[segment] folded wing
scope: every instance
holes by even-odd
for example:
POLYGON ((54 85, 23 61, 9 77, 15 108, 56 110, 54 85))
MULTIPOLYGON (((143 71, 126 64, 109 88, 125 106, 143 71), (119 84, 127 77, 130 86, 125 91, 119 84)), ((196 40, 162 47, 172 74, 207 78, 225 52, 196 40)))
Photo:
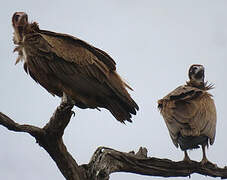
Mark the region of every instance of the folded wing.
POLYGON ((182 137, 187 136, 198 136, 203 135, 207 136, 210 140, 210 144, 213 144, 215 138, 216 116, 216 111, 213 99, 212 99, 210 94, 203 90, 196 88, 188 86, 180 86, 162 99, 158 101, 158 106, 160 111, 163 116, 168 129, 172 140, 176 147, 178 147, 178 143, 177 140, 180 133, 182 137))
POLYGON ((62 92, 64 92, 75 100, 77 106, 84 108, 96 108, 100 107, 107 108, 114 115, 116 119, 122 122, 125 120, 131 121, 131 114, 136 114, 136 110, 138 110, 138 106, 130 96, 126 89, 127 87, 130 88, 120 77, 116 72, 116 65, 113 59, 108 54, 101 50, 90 45, 83 41, 71 36, 47 31, 40 30, 35 34, 31 35, 31 37, 27 36, 27 43, 25 47, 27 56, 30 60, 25 63, 25 70, 29 69, 29 74, 50 92, 59 96, 62 96, 62 92))

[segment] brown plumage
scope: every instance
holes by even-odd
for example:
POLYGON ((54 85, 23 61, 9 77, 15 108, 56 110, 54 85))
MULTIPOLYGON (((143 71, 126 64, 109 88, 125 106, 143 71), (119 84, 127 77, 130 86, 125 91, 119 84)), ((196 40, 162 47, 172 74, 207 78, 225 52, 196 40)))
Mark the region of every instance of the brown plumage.
POLYGON ((38 23, 29 23, 28 20, 27 14, 23 12, 15 12, 12 18, 12 23, 14 30, 14 44, 18 45, 15 49, 18 53, 17 63, 22 60, 24 60, 24 70, 37 82, 52 94, 63 98, 63 100, 70 100, 77 106, 81 108, 105 108, 109 110, 118 121, 123 122, 126 120, 131 122, 131 114, 135 114, 139 107, 130 96, 126 89, 127 88, 131 89, 119 76, 116 71, 116 63, 107 53, 79 39, 72 36, 39 29, 38 23))
POLYGON ((207 85, 207 82, 204 82, 204 66, 195 64, 190 67, 189 72, 189 81, 184 85, 177 88, 162 99, 158 101, 158 106, 167 126, 171 138, 173 142, 176 147, 180 146, 181 149, 185 152, 185 156, 184 160, 190 161, 187 151, 189 149, 199 148, 199 144, 202 146, 203 154, 203 158, 201 162, 203 164, 208 162, 205 152, 205 146, 208 146, 208 140, 211 146, 215 141, 216 123, 216 110, 214 102, 211 95, 207 91, 213 87, 212 85, 207 85))

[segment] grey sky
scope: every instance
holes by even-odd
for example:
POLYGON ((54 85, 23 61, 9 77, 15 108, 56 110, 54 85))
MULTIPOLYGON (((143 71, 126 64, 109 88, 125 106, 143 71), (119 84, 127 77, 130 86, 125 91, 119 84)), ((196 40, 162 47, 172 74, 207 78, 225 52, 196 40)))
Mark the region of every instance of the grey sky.
MULTIPOLYGON (((141 146, 148 147, 149 155, 161 158, 168 158, 179 161, 183 159, 183 152, 172 144, 163 120, 157 109, 157 100, 161 98, 178 86, 185 83, 189 66, 194 63, 204 64, 206 71, 206 80, 215 83, 216 88, 211 91, 215 100, 218 116, 216 139, 215 144, 208 149, 207 158, 221 166, 227 165, 226 150, 227 150, 226 137, 227 121, 225 123, 227 90, 226 82, 227 50, 227 1, 221 0, 217 1, 209 0, 170 0, 148 0, 126 1, 114 0, 78 1, 74 0, 64 1, 55 0, 45 1, 27 1, 23 0, 17 1, 8 0, 1 4, 0 24, 1 28, 0 44, 0 75, 1 81, 0 88, 1 92, 0 111, 6 114, 18 122, 41 126, 46 124, 61 99, 52 97, 47 91, 37 84, 23 71, 22 64, 14 65, 17 55, 12 53, 13 49, 11 19, 12 14, 16 11, 26 11, 30 20, 40 23, 40 28, 70 34, 86 41, 108 52, 116 60, 118 73, 134 88, 134 92, 130 92, 133 97, 140 107, 138 115, 133 118, 133 123, 125 125, 118 123, 108 111, 84 110, 74 108, 76 115, 71 121, 65 132, 64 139, 67 147, 79 164, 88 162, 96 148, 103 145, 127 152, 133 150, 137 150, 141 146)), ((49 179, 61 180, 63 177, 49 156, 29 135, 21 133, 13 133, 0 126, 0 178, 9 180, 18 179, 32 180, 49 179)), ((162 179, 152 177, 140 176, 132 174, 116 173, 111 176, 111 180, 139 180, 162 179)), ((202 157, 201 149, 189 152, 191 159, 200 161, 202 157)), ((191 179, 213 179, 193 174, 191 179)))

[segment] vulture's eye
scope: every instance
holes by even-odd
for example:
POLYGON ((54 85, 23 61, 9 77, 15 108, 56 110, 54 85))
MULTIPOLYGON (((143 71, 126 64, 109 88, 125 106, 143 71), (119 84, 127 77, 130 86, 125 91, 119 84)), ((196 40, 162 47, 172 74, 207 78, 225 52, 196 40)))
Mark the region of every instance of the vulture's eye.
POLYGON ((197 67, 195 66, 191 68, 190 73, 191 74, 195 74, 195 72, 197 69, 197 67))
POLYGON ((15 15, 14 20, 16 21, 14 22, 18 22, 20 15, 15 15))

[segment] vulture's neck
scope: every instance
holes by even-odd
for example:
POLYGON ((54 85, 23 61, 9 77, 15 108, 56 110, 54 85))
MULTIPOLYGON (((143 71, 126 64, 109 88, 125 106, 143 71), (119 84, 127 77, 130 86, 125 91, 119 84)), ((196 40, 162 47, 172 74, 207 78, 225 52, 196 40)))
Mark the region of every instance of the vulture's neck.
POLYGON ((199 83, 195 81, 191 80, 189 81, 186 82, 186 83, 188 86, 195 87, 202 90, 209 90, 214 88, 214 85, 213 84, 209 84, 208 82, 199 83))
POLYGON ((24 26, 18 27, 19 28, 15 29, 14 36, 14 43, 16 44, 20 44, 22 41, 24 36, 31 33, 35 33, 35 32, 39 31, 39 27, 37 23, 35 22, 31 23, 29 23, 24 26))

